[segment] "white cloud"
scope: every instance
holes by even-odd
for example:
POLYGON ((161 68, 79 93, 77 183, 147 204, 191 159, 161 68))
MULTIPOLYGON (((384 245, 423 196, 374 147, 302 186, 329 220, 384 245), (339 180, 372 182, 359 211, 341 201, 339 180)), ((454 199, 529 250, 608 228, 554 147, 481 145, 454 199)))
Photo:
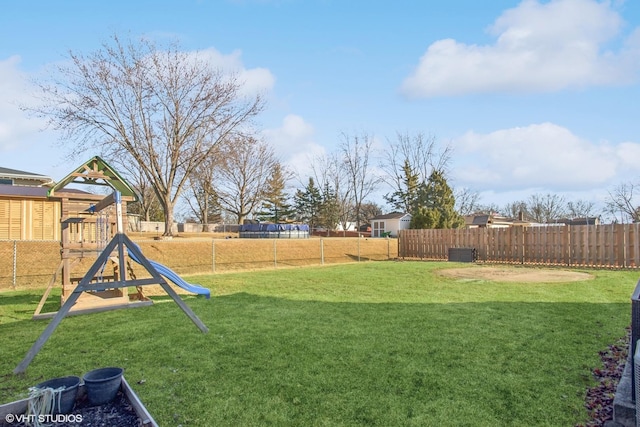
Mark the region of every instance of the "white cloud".
POLYGON ((233 51, 231 54, 225 55, 214 48, 210 48, 198 52, 198 56, 206 60, 215 67, 219 68, 224 71, 235 74, 242 85, 242 92, 248 95, 271 90, 275 83, 275 78, 269 70, 265 68, 260 68, 246 69, 241 59, 242 52, 238 50, 233 51))
POLYGON ((44 125, 43 121, 33 118, 29 118, 24 112, 20 110, 20 106, 26 106, 32 104, 35 100, 32 95, 33 91, 30 87, 26 76, 18 68, 21 61, 20 56, 12 56, 4 60, 0 60, 0 92, 2 96, 0 100, 0 152, 6 152, 24 148, 33 143, 39 131, 44 125))
POLYGON ((453 142, 455 149, 455 165, 453 173, 458 184, 480 191, 510 191, 526 189, 541 189, 548 192, 581 191, 607 187, 614 183, 636 177, 635 165, 640 164, 640 143, 626 142, 614 145, 606 141, 594 142, 580 138, 567 129, 552 123, 543 123, 528 126, 501 130, 486 134, 480 134, 470 131, 453 142))
POLYGON ((640 34, 636 29, 627 40, 617 40, 623 27, 622 19, 609 2, 598 2, 594 0, 553 0, 543 3, 537 0, 525 0, 516 7, 505 11, 490 28, 489 32, 496 37, 495 43, 490 45, 469 45, 450 39, 439 40, 429 46, 413 74, 406 78, 401 89, 406 96, 414 98, 488 92, 522 92, 555 91, 565 88, 592 85, 618 84, 633 81, 640 70, 640 34), (626 45, 619 52, 605 51, 606 43, 621 41, 626 45))
POLYGON ((288 165, 292 171, 301 177, 305 177, 311 173, 310 163, 314 158, 325 154, 325 148, 315 142, 314 139, 315 131, 312 125, 306 122, 301 116, 290 114, 284 117, 281 127, 274 129, 267 129, 263 131, 264 138, 274 146, 276 153, 284 163, 288 165))

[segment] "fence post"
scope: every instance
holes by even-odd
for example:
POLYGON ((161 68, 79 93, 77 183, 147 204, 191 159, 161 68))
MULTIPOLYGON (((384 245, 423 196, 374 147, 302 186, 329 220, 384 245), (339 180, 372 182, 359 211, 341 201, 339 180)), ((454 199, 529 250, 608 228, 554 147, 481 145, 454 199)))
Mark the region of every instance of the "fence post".
POLYGON ((273 246, 274 264, 274 268, 277 268, 277 239, 273 239, 273 246))
POLYGON ((520 238, 518 242, 520 254, 520 264, 524 265, 525 261, 525 235, 526 229, 523 225, 523 227, 520 227, 520 238))
POLYGON ((17 287, 17 242, 15 239, 13 242, 13 269, 12 280, 12 284, 14 291, 17 287))
POLYGON ((566 247, 565 253, 566 261, 566 265, 569 266, 571 265, 572 253, 572 243, 571 236, 572 232, 571 225, 569 224, 565 226, 565 230, 567 235, 565 239, 566 247))
POLYGON ((321 261, 321 265, 324 265, 324 243, 322 238, 320 238, 320 247, 321 261))
POLYGON ((359 262, 361 261, 360 256, 360 241, 361 239, 362 238, 358 237, 357 249, 358 261, 359 262))
POLYGON ((390 239, 391 238, 387 237, 387 260, 391 259, 390 258, 390 239))
MULTIPOLYGON (((622 237, 622 265, 623 269, 628 267, 627 256, 627 226, 626 224, 622 224, 618 229, 622 228, 621 229, 622 237)), ((621 238, 618 238, 618 244, 621 238)))
POLYGON ((215 239, 212 238, 212 272, 215 273, 215 239))

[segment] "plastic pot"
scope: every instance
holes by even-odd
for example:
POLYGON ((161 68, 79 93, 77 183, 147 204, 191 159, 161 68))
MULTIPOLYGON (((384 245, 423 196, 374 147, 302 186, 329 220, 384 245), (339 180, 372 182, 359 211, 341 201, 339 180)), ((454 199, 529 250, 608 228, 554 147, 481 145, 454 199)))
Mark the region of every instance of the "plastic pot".
POLYGON ((72 411, 74 407, 78 391, 78 387, 80 382, 80 378, 76 376, 68 376, 66 377, 54 378, 38 384, 34 387, 41 389, 50 388, 55 390, 60 389, 64 389, 59 392, 60 396, 55 396, 52 414, 66 414, 72 411))
POLYGON ((118 367, 109 367, 93 370, 87 373, 83 377, 88 400, 91 405, 101 405, 111 402, 115 397, 120 387, 122 379, 123 369, 118 367))

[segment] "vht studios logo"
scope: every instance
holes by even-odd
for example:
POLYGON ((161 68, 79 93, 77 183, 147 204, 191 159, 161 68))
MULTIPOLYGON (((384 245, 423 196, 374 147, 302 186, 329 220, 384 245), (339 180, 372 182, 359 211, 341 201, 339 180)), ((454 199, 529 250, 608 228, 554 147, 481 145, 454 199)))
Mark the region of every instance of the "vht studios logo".
POLYGON ((17 414, 19 415, 11 414, 5 414, 5 422, 9 424, 18 423, 22 423, 30 425, 37 423, 41 424, 60 423, 82 423, 83 418, 82 415, 77 414, 54 414, 35 415, 17 414))

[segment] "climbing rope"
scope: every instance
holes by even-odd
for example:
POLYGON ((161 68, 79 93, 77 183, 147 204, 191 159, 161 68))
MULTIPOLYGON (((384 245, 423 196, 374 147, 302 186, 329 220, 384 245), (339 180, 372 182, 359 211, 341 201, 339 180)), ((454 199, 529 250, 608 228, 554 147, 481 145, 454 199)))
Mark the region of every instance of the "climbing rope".
POLYGON ((41 427, 47 425, 40 422, 40 415, 52 415, 57 403, 57 408, 60 409, 62 391, 66 388, 63 386, 56 389, 49 387, 40 388, 36 387, 29 387, 29 398, 27 412, 28 419, 33 420, 33 427, 41 427))

